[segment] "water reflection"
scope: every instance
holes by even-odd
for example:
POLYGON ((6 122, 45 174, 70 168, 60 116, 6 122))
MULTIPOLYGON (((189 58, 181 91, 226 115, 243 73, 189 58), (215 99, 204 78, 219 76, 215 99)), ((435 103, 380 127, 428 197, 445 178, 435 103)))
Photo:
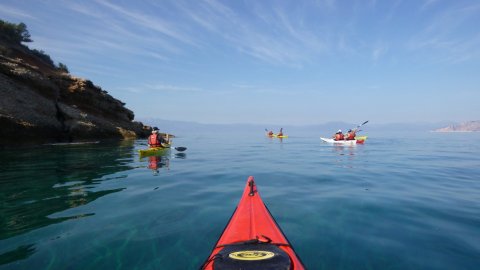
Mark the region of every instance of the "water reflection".
POLYGON ((21 260, 25 259, 32 255, 35 251, 35 247, 32 243, 27 245, 22 245, 13 250, 0 254, 0 265, 2 265, 21 260))
POLYGON ((167 170, 169 170, 170 166, 170 161, 168 157, 167 156, 163 156, 159 155, 161 156, 149 156, 148 159, 148 168, 152 171, 154 175, 158 175, 160 169, 164 167, 167 170))
POLYGON ((144 161, 148 164, 147 165, 146 167, 152 171, 153 175, 158 175, 162 169, 166 170, 170 170, 170 162, 171 158, 186 159, 187 155, 183 152, 178 152, 172 155, 171 152, 173 150, 168 150, 170 151, 157 153, 156 154, 145 157, 140 157, 140 161, 144 161))
POLYGON ((355 160, 355 156, 358 149, 355 145, 333 145, 332 147, 332 151, 337 158, 336 161, 337 162, 339 167, 351 169, 355 167, 353 161, 355 160))
MULTIPOLYGON (((58 216, 58 214, 66 210, 87 204, 106 195, 122 191, 125 188, 105 189, 98 188, 103 176, 132 169, 133 142, 115 142, 85 145, 51 145, 20 149, 9 149, 1 151, 0 160, 1 167, 0 174, 0 195, 2 206, 0 210, 0 241, 24 234, 40 228, 72 219, 78 219, 94 215, 96 213, 79 213, 67 216, 58 216)), ((3 246, 0 250, 0 265, 16 260, 24 259, 35 252, 35 249, 33 245, 3 246)))
POLYGON ((267 140, 271 143, 273 143, 277 141, 280 141, 278 142, 282 143, 284 138, 273 137, 271 136, 266 136, 267 140))
POLYGON ((336 154, 341 156, 345 155, 354 156, 356 151, 357 150, 355 145, 346 146, 344 145, 333 145, 332 149, 336 154))
POLYGON ((174 157, 177 158, 182 159, 186 159, 187 156, 186 153, 176 153, 174 157))

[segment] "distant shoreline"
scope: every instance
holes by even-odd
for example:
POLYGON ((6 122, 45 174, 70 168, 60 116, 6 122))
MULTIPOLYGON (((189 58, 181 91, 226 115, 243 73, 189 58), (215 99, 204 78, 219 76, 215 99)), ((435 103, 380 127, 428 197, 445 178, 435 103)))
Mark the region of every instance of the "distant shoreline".
POLYGON ((440 131, 432 130, 429 132, 442 133, 469 133, 480 132, 478 131, 463 131, 459 130, 445 131, 440 131))
POLYGON ((432 131, 437 132, 480 132, 480 121, 476 120, 477 121, 471 121, 465 122, 458 124, 454 124, 447 127, 436 129, 432 131))

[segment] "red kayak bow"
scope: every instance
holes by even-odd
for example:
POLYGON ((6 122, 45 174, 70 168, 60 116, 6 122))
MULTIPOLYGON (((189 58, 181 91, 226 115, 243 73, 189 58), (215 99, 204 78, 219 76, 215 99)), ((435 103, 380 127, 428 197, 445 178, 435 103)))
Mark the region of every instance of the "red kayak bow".
POLYGON ((241 270, 253 270, 257 269, 266 270, 301 270, 305 269, 302 263, 295 253, 293 248, 263 202, 258 192, 257 187, 252 176, 247 179, 247 183, 240 201, 237 207, 210 255, 200 269, 215 270, 241 270))

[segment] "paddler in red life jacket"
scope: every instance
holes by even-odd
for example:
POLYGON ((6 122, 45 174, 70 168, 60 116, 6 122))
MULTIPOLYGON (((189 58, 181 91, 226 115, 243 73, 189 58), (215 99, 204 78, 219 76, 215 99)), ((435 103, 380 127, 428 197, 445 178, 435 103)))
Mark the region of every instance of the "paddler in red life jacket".
POLYGON ((278 137, 283 136, 283 129, 282 127, 277 135, 278 137))
POLYGON ((156 126, 152 130, 152 134, 150 135, 148 139, 148 143, 151 148, 156 147, 162 147, 163 145, 164 144, 169 143, 160 135, 159 130, 156 126))
POLYGON ((338 130, 333 137, 335 141, 344 140, 344 135, 341 130, 338 130))
POLYGON ((267 136, 269 136, 269 137, 273 136, 273 131, 269 130, 271 131, 268 131, 267 136))
POLYGON ((354 130, 350 130, 350 128, 346 134, 345 139, 346 140, 355 140, 356 134, 354 130))

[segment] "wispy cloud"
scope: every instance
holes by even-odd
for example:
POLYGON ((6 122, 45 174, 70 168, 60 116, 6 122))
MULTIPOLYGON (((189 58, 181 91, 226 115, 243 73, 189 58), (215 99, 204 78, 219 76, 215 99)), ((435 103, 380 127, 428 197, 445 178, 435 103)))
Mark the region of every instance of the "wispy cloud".
POLYGON ((243 89, 254 89, 258 88, 258 86, 249 84, 238 83, 236 84, 232 84, 233 89, 234 88, 243 89))
POLYGON ((202 91, 202 89, 197 87, 189 87, 174 85, 166 84, 162 83, 159 83, 155 84, 144 84, 139 86, 131 87, 129 88, 132 89, 136 89, 139 91, 145 92, 154 91, 164 91, 185 92, 198 92, 202 91))
POLYGON ((88 3, 65 1, 63 6, 72 12, 77 14, 84 19, 81 26, 74 25, 72 29, 64 29, 62 35, 71 41, 73 48, 80 43, 84 51, 101 53, 107 50, 111 50, 125 53, 127 55, 150 55, 154 57, 158 60, 168 60, 167 54, 179 54, 182 52, 178 44, 187 44, 190 46, 196 46, 195 42, 173 22, 168 22, 160 17, 156 17, 148 16, 140 12, 136 12, 132 9, 112 3, 108 1, 97 1, 88 3))
POLYGON ((314 2, 316 4, 322 8, 326 7, 328 9, 332 10, 336 8, 336 0, 318 0, 314 2))
POLYGON ((372 53, 372 58, 375 64, 376 63, 377 63, 381 57, 387 53, 388 49, 388 45, 387 45, 383 42, 377 42, 374 47, 372 53))
POLYGON ((422 11, 424 9, 426 9, 432 6, 437 2, 440 0, 425 0, 422 6, 421 7, 422 11))
POLYGON ((432 16, 429 23, 416 35, 408 42, 408 48, 413 51, 423 51, 427 50, 438 51, 444 51, 441 57, 442 61, 454 62, 470 60, 480 55, 480 34, 476 28, 471 26, 478 22, 478 15, 480 11, 480 4, 475 4, 456 7, 447 9, 432 16))
POLYGON ((137 25, 145 29, 149 29, 153 30, 158 33, 174 39, 183 43, 196 46, 196 44, 191 38, 184 34, 184 31, 179 31, 182 29, 178 29, 178 24, 171 23, 158 17, 149 16, 143 13, 133 11, 105 0, 97 0, 96 2, 101 5, 108 8, 112 11, 119 13, 124 18, 128 20, 132 23, 137 25))
POLYGON ((9 17, 25 18, 32 19, 36 19, 36 17, 24 11, 5 5, 0 4, 0 13, 2 16, 9 17))
POLYGON ((276 64, 297 65, 310 60, 312 54, 317 54, 323 51, 325 46, 323 41, 313 32, 309 29, 301 26, 302 21, 297 18, 292 18, 286 7, 278 6, 273 7, 251 2, 249 9, 240 13, 222 2, 211 0, 192 5, 181 2, 176 5, 181 9, 187 17, 186 18, 214 36, 214 38, 220 38, 227 42, 231 48, 235 48, 240 52, 258 59, 265 62, 276 64))
MULTIPOLYGON (((235 54, 269 65, 293 68, 301 68, 313 63, 321 63, 324 58, 335 56, 344 57, 370 57, 375 62, 396 49, 395 45, 408 43, 409 51, 442 50, 454 54, 456 59, 472 59, 480 49, 480 45, 475 37, 476 30, 472 27, 478 20, 473 19, 479 14, 479 4, 448 4, 449 8, 431 9, 437 5, 446 5, 437 0, 425 0, 416 4, 425 15, 420 22, 428 21, 423 26, 423 30, 407 29, 410 40, 401 40, 397 43, 376 43, 377 40, 390 40, 386 28, 398 27, 398 16, 402 16, 407 1, 397 0, 387 3, 375 0, 359 1, 349 4, 333 0, 319 0, 297 4, 279 1, 274 5, 261 1, 247 1, 234 4, 217 0, 191 1, 140 2, 135 4, 110 0, 96 0, 87 2, 63 1, 59 7, 81 20, 82 24, 71 24, 67 27, 43 31, 44 36, 34 36, 36 43, 42 45, 50 42, 46 49, 73 55, 83 54, 87 55, 120 54, 132 58, 137 56, 167 63, 182 61, 191 55, 219 53, 230 55, 235 54), (473 35, 457 35, 458 31, 470 31, 473 35), (58 35, 62 37, 61 41, 54 40, 58 35), (372 24, 372 20, 377 20, 377 25, 372 24), (68 48, 74 52, 68 52, 63 48, 68 48)), ((33 17, 27 12, 0 4, 0 14, 4 13, 19 17, 33 17)), ((44 24, 44 28, 52 26, 44 24)))
POLYGON ((280 21, 284 32, 289 33, 288 38, 293 40, 296 43, 300 44, 300 46, 313 51, 323 51, 325 47, 324 41, 319 38, 318 34, 298 23, 300 18, 292 18, 288 15, 288 11, 284 9, 275 9, 276 17, 280 19, 276 21, 280 21))
MULTIPOLYGON (((69 27, 58 27, 48 30, 34 36, 35 41, 31 46, 46 50, 56 60, 68 63, 77 63, 76 70, 81 72, 97 74, 105 74, 104 68, 100 65, 93 67, 87 61, 94 61, 94 58, 103 59, 111 66, 121 66, 134 59, 150 59, 154 62, 161 62, 166 63, 173 57, 182 53, 178 44, 185 42, 181 34, 175 34, 176 29, 165 30, 161 25, 170 26, 155 18, 147 17, 123 7, 117 6, 108 2, 82 2, 64 1, 61 6, 63 13, 70 17, 75 17, 81 24, 69 24, 69 27)), ((52 26, 42 23, 37 24, 37 28, 48 28, 52 26)), ((115 76, 112 72, 111 77, 115 76)), ((186 42, 190 42, 188 38, 186 42)))
POLYGON ((387 13, 386 11, 386 17, 385 17, 387 21, 389 21, 393 18, 394 18, 398 11, 398 7, 403 3, 403 0, 396 0, 391 6, 388 11, 387 13))
POLYGON ((159 83, 157 84, 145 84, 129 86, 120 87, 116 89, 116 90, 129 92, 135 94, 156 93, 160 92, 165 94, 166 92, 179 93, 195 92, 199 92, 204 91, 200 88, 196 87, 188 87, 159 83))

